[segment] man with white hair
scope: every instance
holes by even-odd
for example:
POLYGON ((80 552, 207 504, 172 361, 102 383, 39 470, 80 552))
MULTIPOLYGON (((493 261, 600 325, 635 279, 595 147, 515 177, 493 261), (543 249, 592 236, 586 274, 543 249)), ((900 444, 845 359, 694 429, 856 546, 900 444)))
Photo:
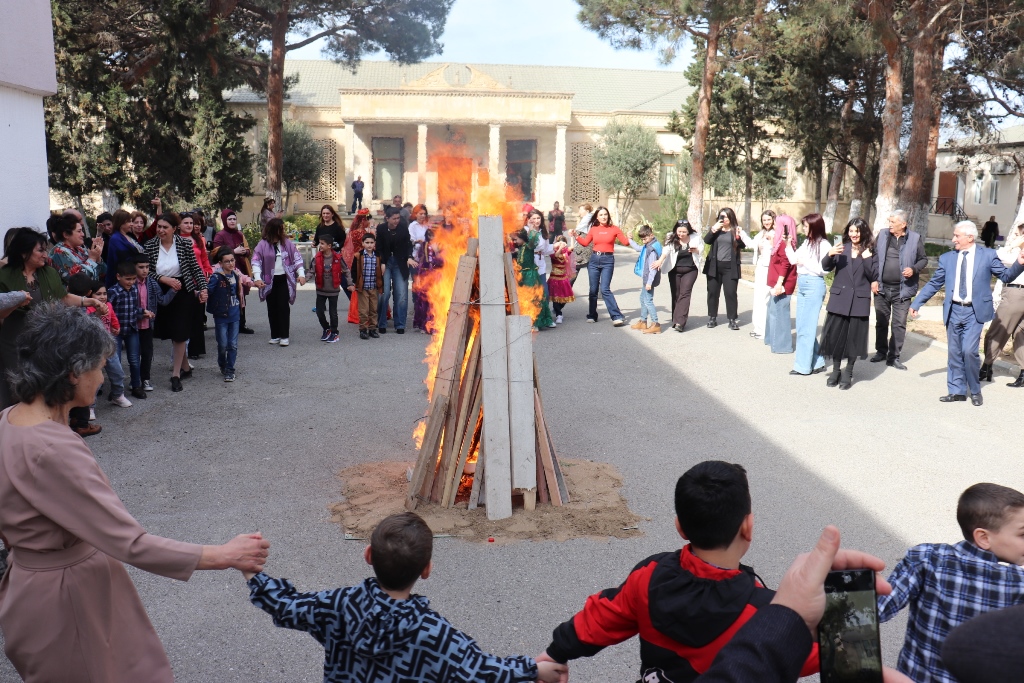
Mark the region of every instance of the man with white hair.
POLYGON ((888 366, 901 370, 907 370, 900 357, 905 338, 908 313, 911 301, 918 292, 920 272, 928 265, 923 239, 920 234, 907 230, 907 211, 896 210, 888 217, 888 227, 879 231, 876 240, 876 251, 878 262, 878 278, 872 285, 876 322, 876 353, 870 358, 871 362, 886 362, 888 366))
POLYGON ((954 250, 940 256, 938 268, 911 305, 910 316, 916 318, 919 309, 946 284, 943 306, 943 318, 947 331, 948 359, 947 382, 949 393, 938 400, 945 402, 966 401, 968 390, 974 407, 983 404, 979 374, 981 365, 979 347, 984 324, 994 318, 993 298, 990 284, 992 275, 1007 283, 1011 282, 1024 272, 1024 251, 1010 267, 1003 265, 995 250, 975 244, 978 234, 977 226, 972 221, 961 221, 954 226, 953 241, 954 250))

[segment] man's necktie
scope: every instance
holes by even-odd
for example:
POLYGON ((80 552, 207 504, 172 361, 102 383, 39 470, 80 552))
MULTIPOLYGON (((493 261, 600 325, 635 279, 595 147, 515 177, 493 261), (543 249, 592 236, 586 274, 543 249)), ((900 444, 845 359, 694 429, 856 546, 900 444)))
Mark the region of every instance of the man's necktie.
POLYGON ((959 291, 959 297, 962 302, 966 302, 968 296, 967 281, 967 258, 968 254, 966 250, 962 252, 960 271, 959 283, 958 287, 959 291))

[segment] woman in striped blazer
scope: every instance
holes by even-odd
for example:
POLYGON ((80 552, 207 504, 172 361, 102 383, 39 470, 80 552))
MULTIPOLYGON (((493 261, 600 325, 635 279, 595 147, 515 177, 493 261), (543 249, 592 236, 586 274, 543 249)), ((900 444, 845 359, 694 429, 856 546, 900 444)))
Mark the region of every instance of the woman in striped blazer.
POLYGON ((162 294, 174 289, 176 293, 168 304, 159 306, 154 334, 158 338, 172 340, 174 358, 171 381, 171 390, 177 392, 182 390, 181 378, 191 376, 192 369, 185 361, 186 343, 190 337, 193 311, 196 300, 205 304, 207 297, 207 280, 196 260, 191 240, 187 240, 174 233, 181 219, 175 213, 164 213, 159 216, 156 223, 157 236, 146 242, 145 247, 151 270, 160 285, 162 294))

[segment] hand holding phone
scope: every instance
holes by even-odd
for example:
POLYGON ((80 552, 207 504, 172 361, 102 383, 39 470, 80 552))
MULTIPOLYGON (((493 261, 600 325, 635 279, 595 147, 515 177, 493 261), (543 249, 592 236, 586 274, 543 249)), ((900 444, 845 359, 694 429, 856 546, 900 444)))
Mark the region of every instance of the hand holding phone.
POLYGON ((883 679, 874 571, 870 569, 847 569, 829 572, 824 582, 825 610, 818 627, 819 654, 822 683, 883 683, 883 679))

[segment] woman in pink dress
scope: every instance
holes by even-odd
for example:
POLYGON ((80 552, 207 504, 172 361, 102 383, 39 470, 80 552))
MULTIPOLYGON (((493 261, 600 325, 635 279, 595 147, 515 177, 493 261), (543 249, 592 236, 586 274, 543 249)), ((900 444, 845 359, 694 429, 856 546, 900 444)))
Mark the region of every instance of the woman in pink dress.
POLYGON ((0 533, 10 552, 10 566, 0 583, 0 622, 6 654, 22 678, 29 683, 127 683, 140 681, 170 683, 174 679, 168 659, 122 562, 165 577, 186 581, 196 569, 236 569, 253 572, 262 570, 269 546, 258 534, 241 535, 220 546, 197 545, 151 535, 130 515, 84 442, 66 425, 70 408, 90 405, 103 378, 102 369, 115 344, 100 322, 81 309, 52 303, 40 305, 28 316, 17 344, 22 364, 11 372, 11 388, 20 403, 0 413, 0 533))

